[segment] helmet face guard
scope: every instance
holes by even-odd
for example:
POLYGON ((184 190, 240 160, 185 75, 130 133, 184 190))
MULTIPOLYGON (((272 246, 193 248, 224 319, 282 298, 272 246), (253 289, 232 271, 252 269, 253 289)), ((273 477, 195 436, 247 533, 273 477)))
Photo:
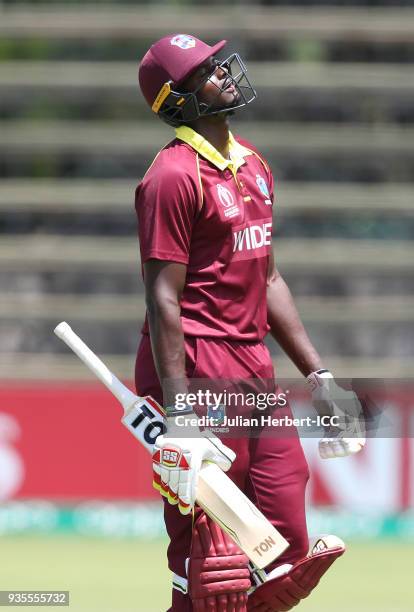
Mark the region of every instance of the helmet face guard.
POLYGON ((172 82, 165 83, 152 106, 152 110, 157 113, 162 120, 168 124, 174 126, 189 123, 201 117, 215 115, 232 111, 247 105, 258 96, 248 79, 246 67, 238 54, 234 53, 222 61, 215 60, 213 71, 191 92, 171 90, 172 82), (200 90, 209 80, 217 89, 217 94, 209 104, 198 101, 197 95, 200 90), (234 102, 229 105, 222 106, 215 104, 223 92, 232 85, 236 93, 234 102), (228 74, 220 88, 211 78, 218 69, 221 69, 228 74))

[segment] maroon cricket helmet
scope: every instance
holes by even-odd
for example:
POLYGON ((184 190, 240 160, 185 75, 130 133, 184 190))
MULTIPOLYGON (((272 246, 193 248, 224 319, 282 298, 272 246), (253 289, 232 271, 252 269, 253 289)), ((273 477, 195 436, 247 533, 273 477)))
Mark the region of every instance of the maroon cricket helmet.
POLYGON ((183 34, 172 34, 159 40, 150 47, 140 63, 138 77, 141 90, 151 108, 160 91, 165 83, 171 81, 174 87, 180 84, 199 66, 210 57, 219 52, 225 45, 227 41, 223 40, 211 46, 191 35, 183 34))

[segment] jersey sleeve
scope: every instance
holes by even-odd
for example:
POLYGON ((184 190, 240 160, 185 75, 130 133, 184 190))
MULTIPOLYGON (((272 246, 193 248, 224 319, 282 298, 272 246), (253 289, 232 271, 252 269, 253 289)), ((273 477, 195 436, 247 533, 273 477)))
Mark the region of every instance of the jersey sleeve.
POLYGON ((190 175, 176 167, 166 166, 163 170, 148 174, 136 189, 135 204, 138 221, 138 231, 142 264, 151 258, 188 264, 192 230, 198 209, 198 195, 193 181, 190 175))

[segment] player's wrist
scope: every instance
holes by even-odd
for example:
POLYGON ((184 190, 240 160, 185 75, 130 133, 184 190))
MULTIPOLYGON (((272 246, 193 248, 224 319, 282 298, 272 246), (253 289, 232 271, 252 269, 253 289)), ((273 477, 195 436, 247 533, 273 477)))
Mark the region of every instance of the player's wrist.
POLYGON ((188 403, 186 399, 187 397, 189 386, 189 382, 185 375, 179 375, 172 377, 164 377, 162 380, 163 404, 166 408, 166 410, 170 409, 179 409, 184 408, 188 403))
POLYGON ((326 368, 321 368, 319 369, 311 372, 307 377, 307 379, 315 375, 321 378, 333 378, 333 376, 330 370, 326 368))
POLYGON ((177 407, 176 404, 173 404, 165 407, 166 415, 167 418, 171 417, 175 417, 183 415, 188 415, 195 414, 194 411, 194 407, 188 404, 186 404, 183 406, 177 407))
POLYGON ((194 411, 194 407, 188 404, 177 407, 174 403, 171 405, 166 407, 166 432, 169 437, 188 437, 186 438, 199 437, 200 431, 198 425, 198 419, 196 414, 194 411))

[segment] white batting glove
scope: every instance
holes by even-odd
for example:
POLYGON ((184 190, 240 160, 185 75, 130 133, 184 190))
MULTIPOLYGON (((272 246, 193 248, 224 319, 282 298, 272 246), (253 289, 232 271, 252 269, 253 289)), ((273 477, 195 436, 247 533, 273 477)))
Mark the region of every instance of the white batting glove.
POLYGON ((236 456, 234 452, 222 443, 220 439, 208 432, 200 432, 199 437, 193 438, 182 438, 165 435, 158 436, 155 443, 153 453, 153 486, 173 505, 178 504, 178 508, 182 515, 188 515, 194 507, 199 473, 203 461, 215 462, 223 471, 228 471, 236 456))
POLYGON ((363 411, 357 396, 353 391, 347 391, 336 384, 332 375, 328 370, 320 370, 310 374, 307 378, 311 388, 313 405, 320 416, 337 417, 331 420, 331 425, 326 427, 325 437, 319 442, 319 453, 322 459, 327 459, 348 456, 358 452, 365 446, 365 429, 363 411))

